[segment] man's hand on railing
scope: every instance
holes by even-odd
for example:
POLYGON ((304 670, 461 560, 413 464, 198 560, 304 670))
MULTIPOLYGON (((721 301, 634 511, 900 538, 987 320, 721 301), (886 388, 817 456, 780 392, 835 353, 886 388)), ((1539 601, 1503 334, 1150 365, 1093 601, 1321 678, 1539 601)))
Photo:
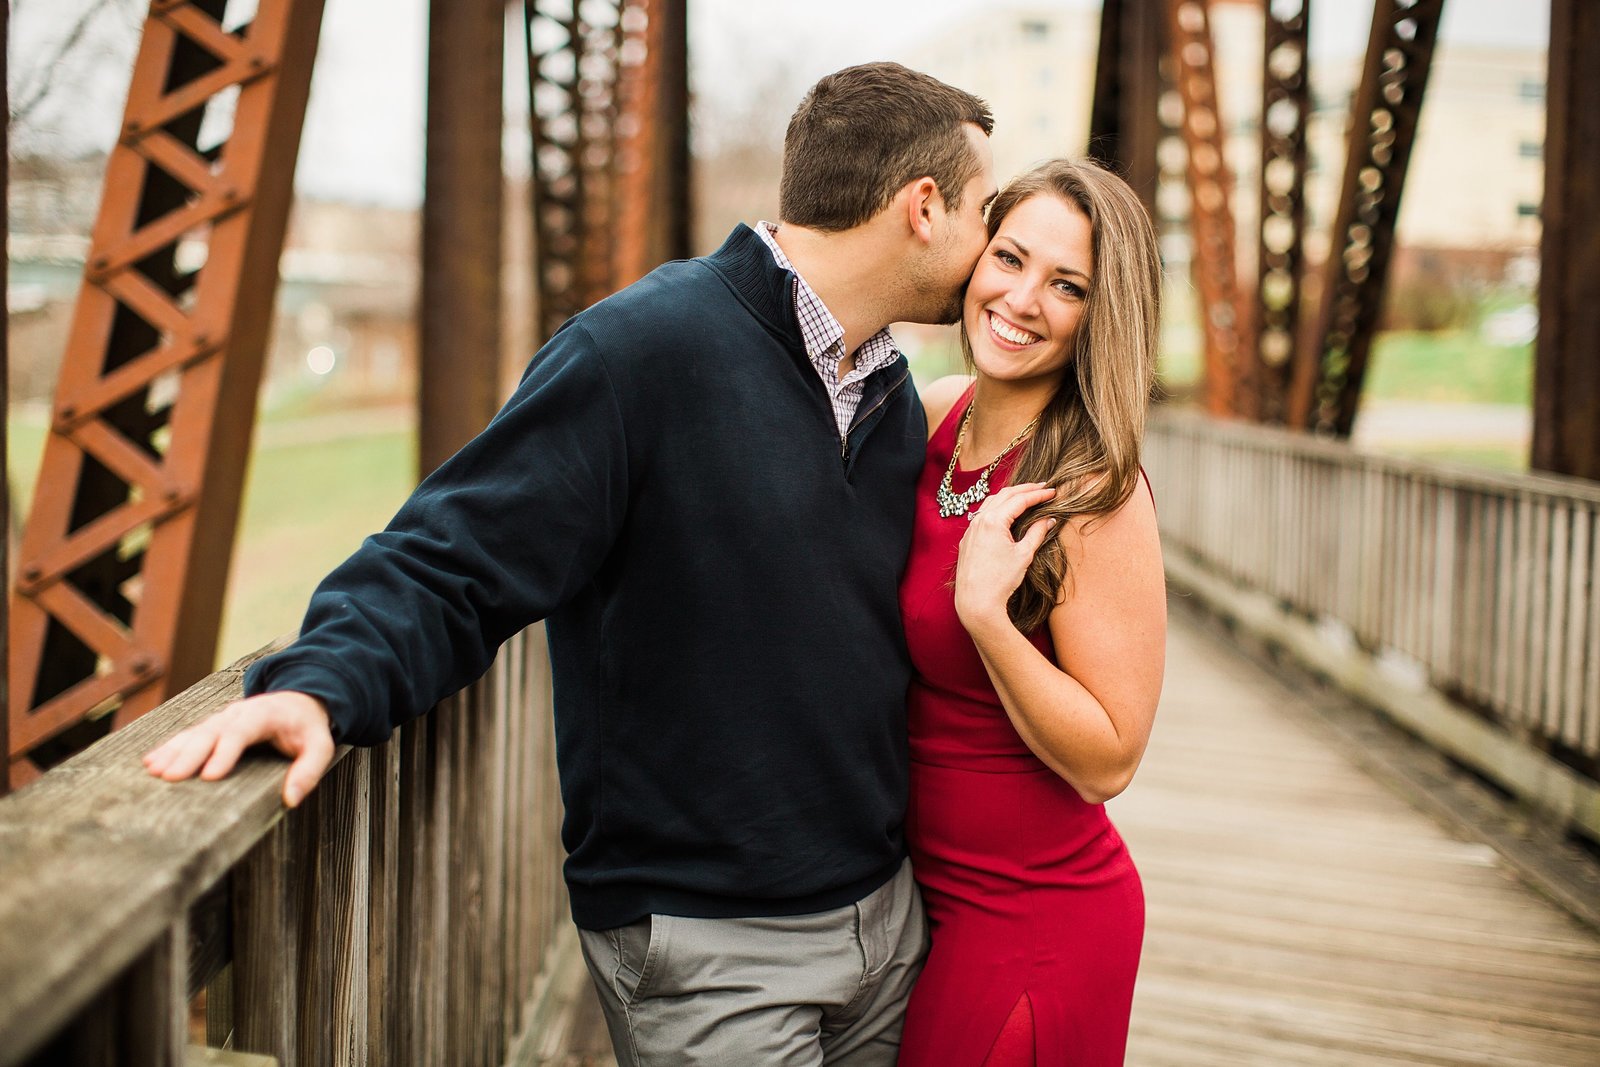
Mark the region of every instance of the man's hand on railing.
POLYGON ((142 758, 148 772, 167 781, 180 781, 198 774, 203 780, 219 780, 231 771, 246 748, 259 743, 268 743, 293 761, 287 773, 283 791, 284 803, 292 809, 305 797, 327 771, 335 751, 328 714, 322 702, 302 692, 284 691, 265 693, 232 703, 203 722, 179 732, 142 758))

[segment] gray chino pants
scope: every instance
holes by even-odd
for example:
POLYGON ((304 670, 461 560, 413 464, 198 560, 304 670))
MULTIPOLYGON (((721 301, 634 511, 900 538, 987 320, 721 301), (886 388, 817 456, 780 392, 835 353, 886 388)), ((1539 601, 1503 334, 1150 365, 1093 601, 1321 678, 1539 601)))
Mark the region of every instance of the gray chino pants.
POLYGON ((780 1064, 789 1067, 893 1067, 899 1047, 905 1005, 926 953, 927 933, 921 903, 907 862, 890 882, 854 905, 808 915, 708 920, 659 914, 610 931, 579 930, 582 949, 599 994, 619 1067, 761 1067, 780 1064))

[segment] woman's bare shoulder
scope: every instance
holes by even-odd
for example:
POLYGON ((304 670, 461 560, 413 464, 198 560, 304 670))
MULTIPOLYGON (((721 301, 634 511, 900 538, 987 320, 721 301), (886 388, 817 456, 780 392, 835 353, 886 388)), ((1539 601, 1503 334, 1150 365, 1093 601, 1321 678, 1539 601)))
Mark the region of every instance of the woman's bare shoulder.
POLYGON ((926 413, 928 434, 930 439, 955 405, 971 385, 974 379, 969 374, 947 375, 918 390, 926 413))

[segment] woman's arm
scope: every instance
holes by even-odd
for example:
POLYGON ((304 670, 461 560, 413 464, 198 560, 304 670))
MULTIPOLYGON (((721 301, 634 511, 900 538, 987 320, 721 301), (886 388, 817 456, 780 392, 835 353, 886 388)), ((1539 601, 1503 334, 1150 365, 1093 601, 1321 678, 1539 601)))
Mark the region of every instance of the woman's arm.
POLYGON ((972 384, 973 377, 963 374, 946 376, 936 380, 919 392, 925 410, 927 422, 927 433, 930 440, 951 410, 972 384))
POLYGON ((1073 519, 1061 533, 1071 570, 1064 598, 1051 613, 1048 625, 1059 668, 1050 662, 1012 623, 1004 609, 1042 538, 1032 528, 1013 542, 1009 527, 1024 510, 1041 499, 1039 492, 1020 485, 1000 492, 985 503, 962 542, 956 582, 956 609, 976 645, 1011 721, 1028 747, 1091 803, 1101 803, 1120 793, 1131 779, 1146 747, 1163 681, 1166 622, 1165 584, 1153 503, 1141 485, 1115 513, 1088 521, 1073 519))

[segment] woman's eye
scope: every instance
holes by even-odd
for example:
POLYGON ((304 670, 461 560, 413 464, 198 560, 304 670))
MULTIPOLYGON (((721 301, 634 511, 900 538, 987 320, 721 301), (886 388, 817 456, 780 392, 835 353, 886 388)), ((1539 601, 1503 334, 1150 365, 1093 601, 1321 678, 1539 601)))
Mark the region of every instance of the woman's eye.
POLYGON ((1016 266, 1020 265, 1020 260, 1015 256, 1009 252, 1004 250, 997 250, 995 254, 997 258, 1003 263, 1009 266, 1016 266))

